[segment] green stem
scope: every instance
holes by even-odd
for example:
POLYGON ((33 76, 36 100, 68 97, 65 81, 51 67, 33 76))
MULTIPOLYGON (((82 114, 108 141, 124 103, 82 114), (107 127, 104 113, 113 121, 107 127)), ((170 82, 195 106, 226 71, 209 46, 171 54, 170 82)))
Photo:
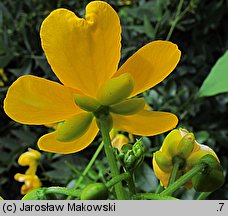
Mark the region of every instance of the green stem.
POLYGON ((213 192, 204 192, 200 193, 200 194, 197 198, 197 200, 204 200, 213 192))
POLYGON ((131 197, 133 197, 131 196, 136 194, 136 189, 134 179, 133 173, 131 173, 133 172, 129 173, 129 178, 127 180, 129 190, 130 194, 131 197))
POLYGON ((166 38, 166 40, 169 40, 177 23, 180 19, 180 15, 181 11, 184 1, 185 0, 180 0, 178 6, 176 14, 174 19, 171 25, 170 29, 166 38))
POLYGON ((80 197, 81 192, 80 190, 70 189, 72 188, 58 187, 48 187, 50 188, 46 188, 45 193, 46 194, 61 194, 69 196, 80 197))
POLYGON ((137 194, 133 196, 133 199, 136 200, 178 200, 175 197, 169 196, 164 195, 164 196, 160 194, 150 193, 140 193, 142 194, 137 194))
MULTIPOLYGON (((78 187, 81 183, 92 166, 97 158, 102 149, 104 145, 104 144, 102 141, 101 143, 98 147, 96 151, 90 161, 81 175, 78 180, 75 184, 73 188, 74 189, 78 188, 78 187)), ((69 196, 68 195, 67 200, 70 200, 71 198, 71 196, 69 196)))
POLYGON ((160 183, 156 189, 155 194, 157 194, 161 193, 164 189, 162 185, 160 183))
POLYGON ((169 195, 167 196, 171 195, 178 189, 187 182, 195 175, 207 166, 205 163, 201 163, 196 165, 195 166, 181 177, 175 182, 164 190, 160 195, 169 195))
POLYGON ((177 160, 174 160, 173 169, 172 170, 168 184, 168 187, 175 182, 179 168, 182 161, 183 160, 178 160, 178 157, 177 160))
MULTIPOLYGON (((119 175, 119 171, 113 149, 110 138, 109 133, 107 129, 105 120, 98 118, 97 120, 99 121, 100 125, 100 129, 102 136, 104 144, 105 151, 110 168, 112 177, 114 178, 114 177, 119 175)), ((119 183, 115 184, 114 188, 116 193, 117 199, 122 200, 126 199, 125 198, 125 196, 122 184, 120 181, 119 183)))
POLYGON ((123 173, 121 174, 117 176, 116 176, 106 183, 106 187, 109 188, 120 182, 120 181, 129 179, 130 175, 129 173, 123 173))

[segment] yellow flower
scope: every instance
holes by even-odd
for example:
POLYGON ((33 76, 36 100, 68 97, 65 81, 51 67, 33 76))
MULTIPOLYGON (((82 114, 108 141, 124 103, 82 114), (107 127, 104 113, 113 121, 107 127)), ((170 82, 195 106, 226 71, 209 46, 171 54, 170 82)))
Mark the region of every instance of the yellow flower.
MULTIPOLYGON (((154 153, 153 158, 153 166, 155 174, 160 181, 163 186, 167 188, 169 180, 173 167, 173 162, 175 157, 179 157, 183 160, 183 164, 179 171, 179 175, 182 175, 192 168, 201 158, 207 154, 209 154, 213 156, 219 161, 218 157, 212 149, 205 145, 200 144, 196 141, 193 133, 189 133, 186 129, 174 129, 167 135, 164 141, 160 150, 154 153)), ((192 183, 188 182, 185 186, 188 188, 192 188, 192 183)))
POLYGON ((20 182, 24 182, 24 183, 21 188, 21 194, 23 194, 23 195, 36 188, 41 187, 42 184, 41 183, 37 175, 36 174, 38 163, 39 158, 40 160, 41 155, 39 152, 30 148, 29 147, 28 151, 20 155, 19 159, 18 160, 18 164, 22 166, 29 166, 29 167, 25 173, 26 174, 22 174, 18 173, 14 176, 15 180, 19 181, 20 182))
POLYGON ((119 17, 110 5, 101 1, 93 1, 87 5, 85 18, 79 18, 71 11, 64 9, 58 9, 52 12, 42 23, 40 35, 43 48, 49 63, 62 84, 30 75, 22 76, 12 84, 8 91, 4 104, 6 114, 16 121, 24 124, 41 125, 59 123, 56 131, 52 132, 41 137, 38 142, 39 148, 44 151, 67 154, 80 151, 88 146, 97 135, 99 128, 96 123, 96 116, 100 113, 106 113, 112 128, 143 136, 150 136, 162 133, 175 127, 178 121, 177 117, 170 113, 149 111, 143 109, 145 103, 143 98, 131 98, 159 83, 173 71, 179 61, 181 54, 176 44, 166 41, 154 41, 144 46, 133 55, 118 69, 121 45, 121 29, 119 17))

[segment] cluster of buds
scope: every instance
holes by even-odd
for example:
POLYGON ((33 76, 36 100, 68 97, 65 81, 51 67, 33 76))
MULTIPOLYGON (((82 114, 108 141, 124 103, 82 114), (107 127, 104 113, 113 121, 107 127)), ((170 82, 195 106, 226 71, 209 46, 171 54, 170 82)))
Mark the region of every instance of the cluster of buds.
POLYGON ((128 171, 132 171, 136 169, 142 162, 144 158, 144 154, 145 148, 141 139, 138 139, 134 145, 128 144, 123 145, 118 155, 118 158, 124 168, 128 171))
POLYGON ((26 174, 22 174, 18 173, 14 176, 15 180, 20 182, 24 182, 24 183, 21 188, 21 193, 22 195, 26 194, 34 189, 41 187, 41 183, 39 178, 36 174, 38 163, 39 160, 41 156, 41 154, 37 151, 30 148, 29 147, 28 151, 20 155, 19 159, 18 160, 18 164, 22 166, 29 166, 29 167, 25 173, 26 174))
POLYGON ((192 186, 198 191, 212 191, 216 189, 222 185, 224 180, 223 172, 219 160, 217 156, 213 150, 207 146, 199 144, 195 139, 194 134, 189 132, 184 129, 175 129, 170 132, 165 139, 160 150, 154 153, 153 158, 153 166, 155 174, 160 181, 163 186, 167 188, 169 181, 174 164, 178 161, 179 165, 179 169, 177 174, 177 178, 181 176, 185 173, 189 171, 192 167, 201 162, 203 162, 202 160, 206 155, 210 155, 209 160, 210 168, 200 173, 194 177, 188 182, 185 185, 186 188, 191 188, 192 186))

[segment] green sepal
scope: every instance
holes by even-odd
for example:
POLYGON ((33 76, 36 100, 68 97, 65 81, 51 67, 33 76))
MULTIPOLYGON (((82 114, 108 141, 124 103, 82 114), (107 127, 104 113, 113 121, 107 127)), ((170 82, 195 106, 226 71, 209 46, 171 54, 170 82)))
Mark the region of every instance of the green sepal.
POLYGON ((82 190, 80 198, 82 200, 106 200, 108 197, 108 190, 106 186, 102 183, 94 183, 92 184, 91 184, 87 186, 82 190))
POLYGON ((83 95, 74 95, 75 103, 82 109, 89 112, 95 112, 101 105, 97 100, 91 97, 83 95))
POLYGON ((26 194, 22 199, 23 200, 53 200, 57 199, 55 195, 53 194, 47 194, 45 193, 47 189, 45 188, 38 188, 36 189, 35 189, 26 194))
POLYGON ((144 109, 145 103, 145 99, 143 98, 135 98, 131 99, 125 100, 119 103, 115 104, 111 106, 110 107, 110 112, 111 112, 122 115, 131 115, 136 113, 144 109))
POLYGON ((155 158, 155 160, 160 169, 164 171, 165 172, 171 172, 172 168, 173 168, 172 159, 167 156, 162 152, 160 151, 158 151, 153 154, 153 155, 155 158))
POLYGON ((187 133, 181 140, 177 146, 177 155, 182 158, 185 159, 190 155, 194 148, 195 138, 193 133, 187 133))
POLYGON ((74 140, 80 137, 85 134, 87 130, 88 130, 93 118, 93 114, 92 113, 84 112, 86 113, 81 113, 74 116, 59 124, 58 124, 56 132, 56 139, 62 142, 69 142, 74 140))
POLYGON ((101 87, 98 91, 97 96, 98 101, 103 105, 110 105, 118 103, 125 99, 130 95, 133 90, 134 86, 134 81, 132 77, 129 73, 125 73, 123 74, 106 81, 101 87))
POLYGON ((196 191, 203 192, 211 192, 216 190, 221 187, 224 183, 225 179, 224 180, 223 168, 215 157, 209 154, 207 154, 200 159, 199 163, 204 163, 207 165, 205 169, 195 175, 192 179, 192 184, 196 191))

